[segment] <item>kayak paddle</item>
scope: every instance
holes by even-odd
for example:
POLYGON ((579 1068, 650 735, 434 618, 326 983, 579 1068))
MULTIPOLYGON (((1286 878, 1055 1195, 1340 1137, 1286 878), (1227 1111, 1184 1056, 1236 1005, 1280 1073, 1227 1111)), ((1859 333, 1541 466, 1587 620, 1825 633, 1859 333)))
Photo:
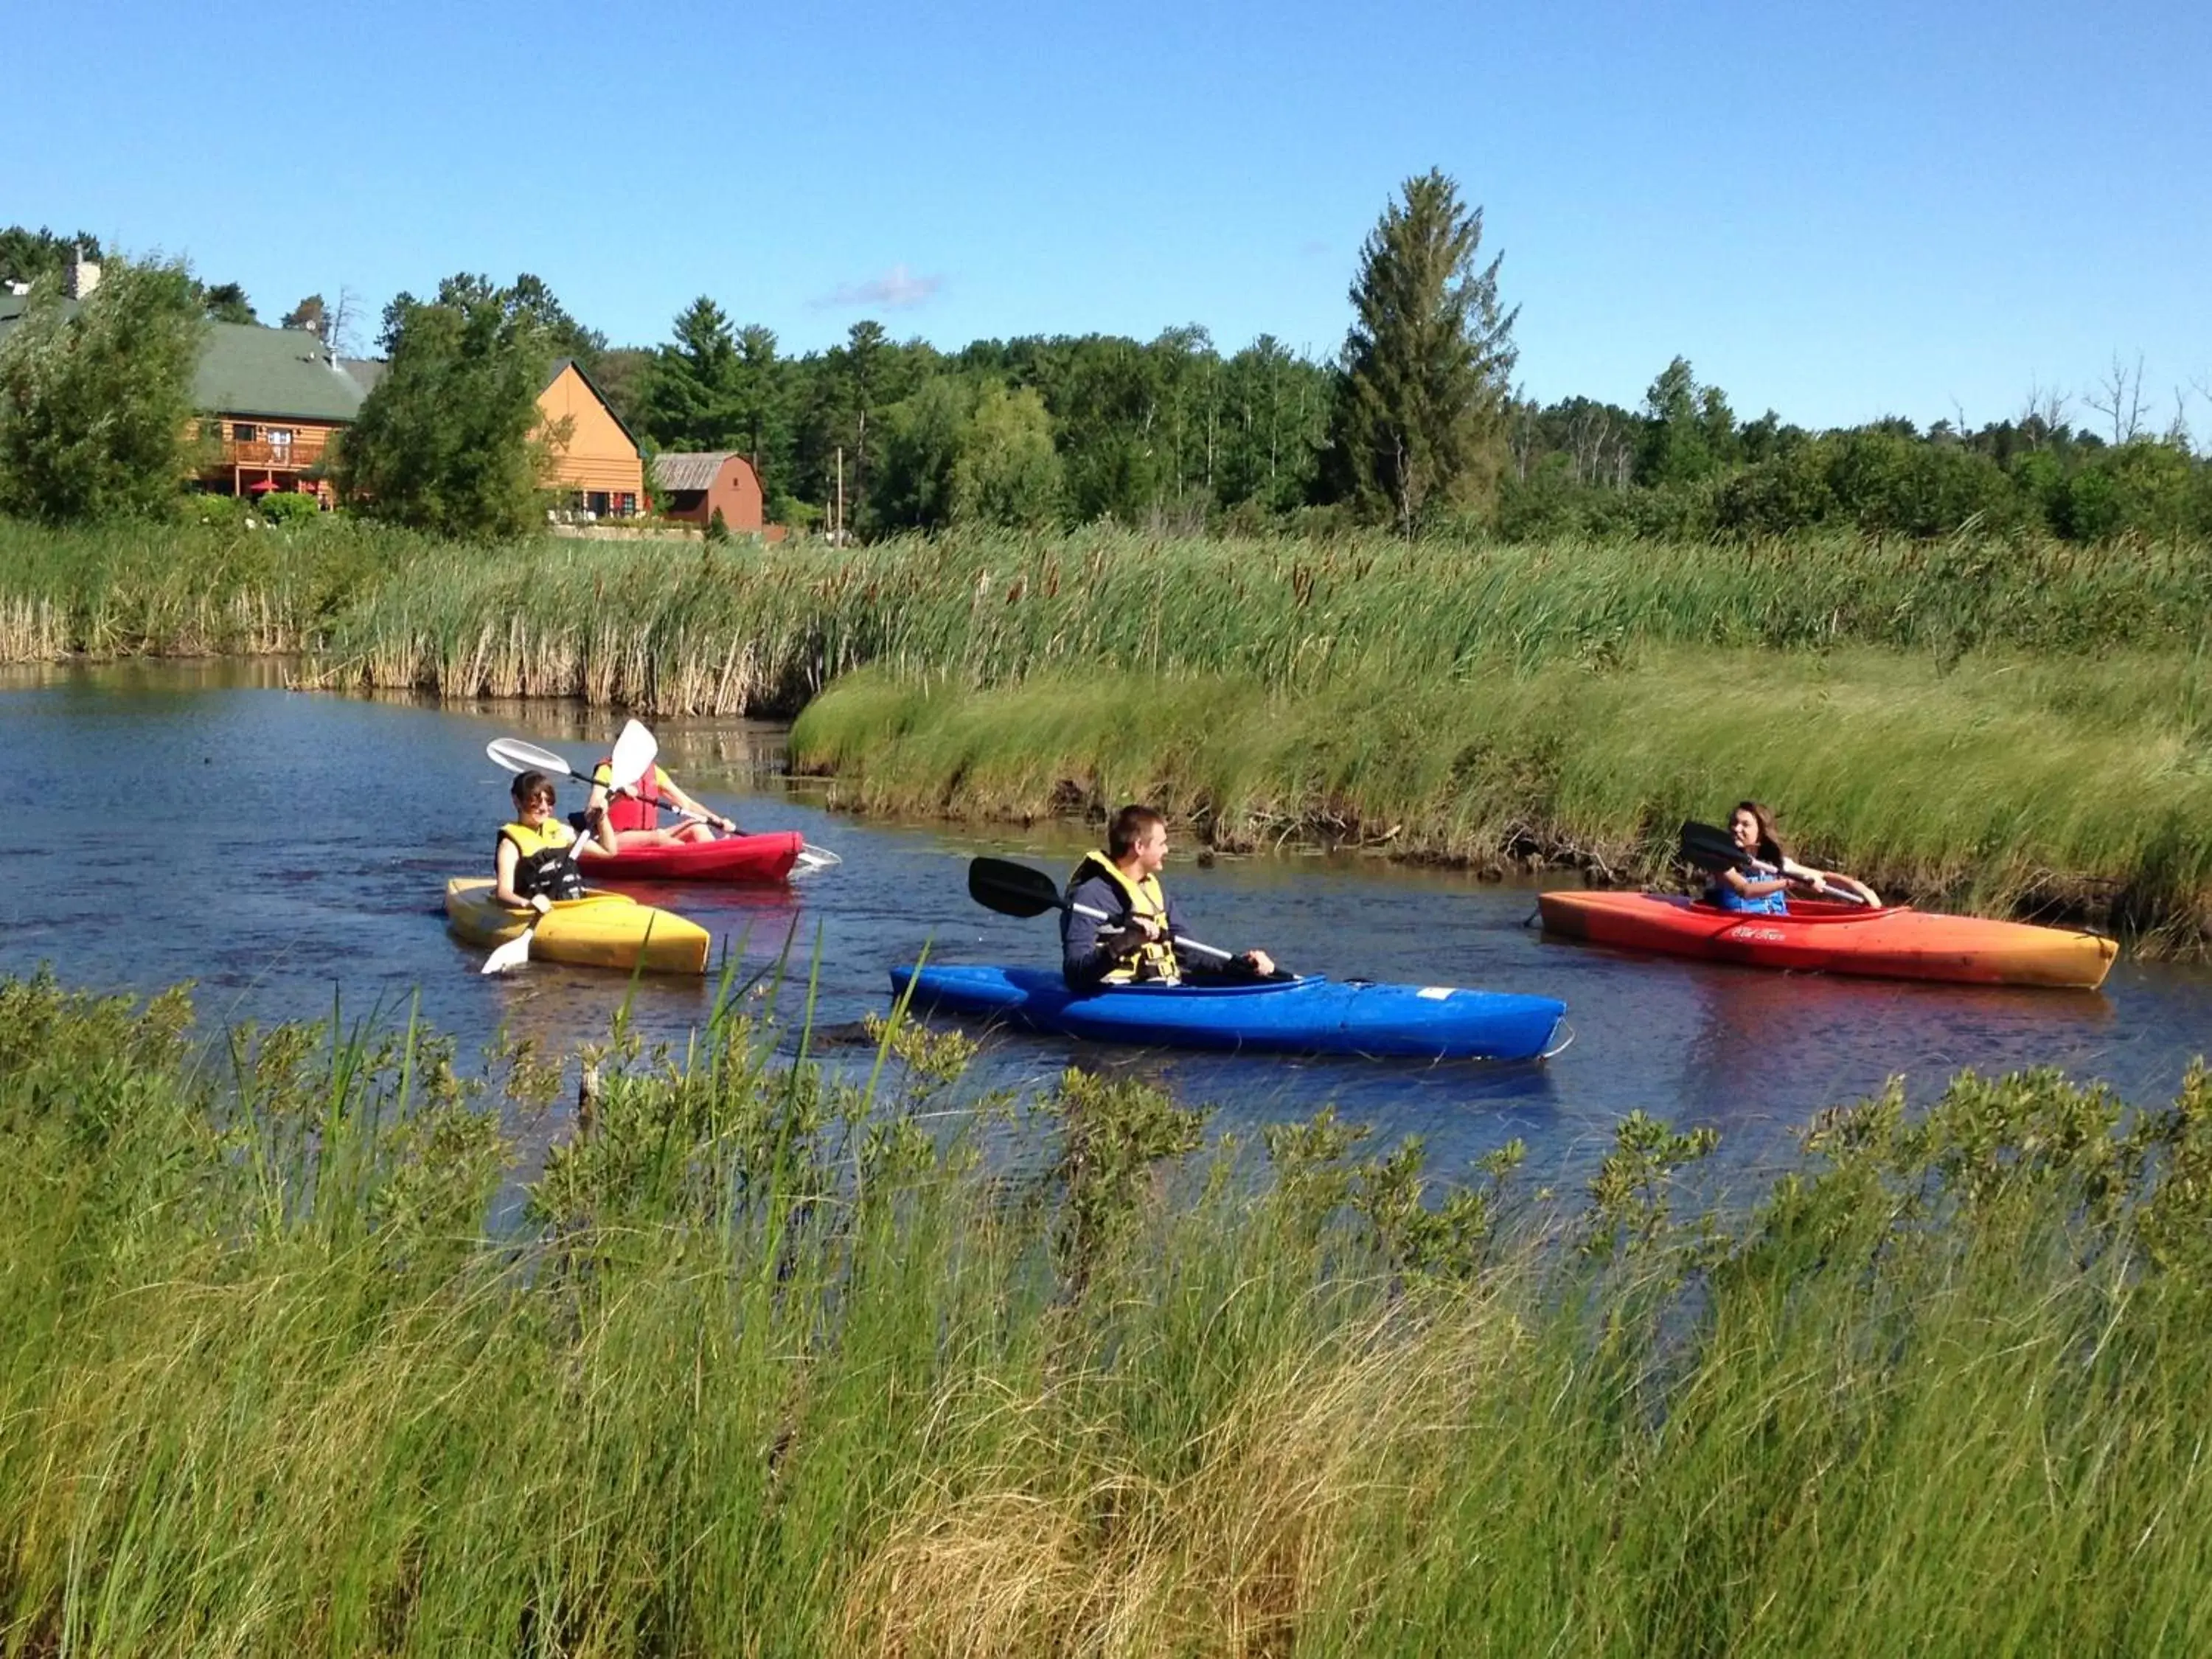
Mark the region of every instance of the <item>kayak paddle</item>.
MULTIPOLYGON (((1685 860, 1702 869, 1717 872, 1731 869, 1749 872, 1754 860, 1739 846, 1731 832, 1714 825, 1686 821, 1680 829, 1680 849, 1685 860)), ((1826 889, 1827 896, 1855 904, 1865 905, 1867 902, 1856 893, 1838 888, 1826 889)))
MULTIPOLYGON (((991 857, 976 857, 969 861, 968 886, 970 896, 988 908, 1015 917, 1033 917, 1050 909, 1063 910, 1099 921, 1111 921, 1109 915, 1090 906, 1073 904, 1064 897, 1051 876, 1024 865, 991 857)), ((1176 934, 1171 942, 1178 948, 1226 963, 1238 958, 1236 953, 1176 934)))
MULTIPOLYGON (((595 778, 578 770, 562 756, 516 738, 495 738, 487 744, 487 756, 504 769, 515 773, 533 769, 564 775, 588 783, 595 783, 595 778)), ((842 863, 842 857, 830 849, 804 842, 793 875, 805 876, 842 863)), ((609 792, 642 799, 636 790, 634 785, 615 787, 609 792)), ((676 811, 677 818, 683 823, 699 823, 707 821, 698 814, 676 811)), ((634 719, 623 728, 624 736, 634 731, 652 734, 634 719)), ((650 803, 657 810, 677 811, 656 801, 650 803)))
MULTIPOLYGON (((617 793, 631 789, 653 765, 658 745, 651 732, 640 723, 632 720, 625 726, 614 744, 611 769, 611 787, 617 793)), ((520 936, 494 949, 479 970, 487 975, 502 972, 526 963, 540 918, 533 920, 520 936)), ((579 833, 565 851, 573 863, 586 837, 579 833)), ((571 776, 580 776, 563 764, 562 770, 571 776)))

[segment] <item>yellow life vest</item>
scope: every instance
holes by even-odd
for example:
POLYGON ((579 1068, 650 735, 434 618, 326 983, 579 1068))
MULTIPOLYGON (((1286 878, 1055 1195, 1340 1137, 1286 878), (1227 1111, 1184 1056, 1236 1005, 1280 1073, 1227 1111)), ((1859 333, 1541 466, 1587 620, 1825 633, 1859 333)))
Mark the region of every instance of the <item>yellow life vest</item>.
POLYGON ((581 896, 584 884, 568 850, 576 837, 567 823, 550 817, 540 830, 516 822, 502 825, 498 836, 514 843, 519 854, 513 887, 518 896, 527 899, 541 892, 557 901, 581 896))
POLYGON ((1169 921, 1164 892, 1156 876, 1148 875, 1133 881, 1104 852, 1097 850, 1085 856, 1070 882, 1071 890, 1094 869, 1108 877, 1121 893, 1133 916, 1152 921, 1162 930, 1162 937, 1142 945, 1133 956, 1122 959, 1104 975, 1103 983, 1121 984, 1135 982, 1171 984, 1180 983, 1180 972, 1173 945, 1165 933, 1169 921))

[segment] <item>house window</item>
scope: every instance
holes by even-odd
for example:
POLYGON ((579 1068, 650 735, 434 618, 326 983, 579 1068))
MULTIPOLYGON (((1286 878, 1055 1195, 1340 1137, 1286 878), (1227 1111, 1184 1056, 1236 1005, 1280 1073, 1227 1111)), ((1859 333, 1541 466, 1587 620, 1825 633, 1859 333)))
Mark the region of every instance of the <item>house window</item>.
POLYGON ((634 494, 624 492, 617 494, 615 499, 615 511, 617 516, 627 517, 635 515, 636 512, 636 501, 634 494))
POLYGON ((266 441, 280 459, 288 454, 295 434, 293 429, 283 428, 268 428, 265 434, 266 441))
POLYGON ((255 441, 258 430, 252 423, 240 422, 233 423, 232 436, 236 442, 252 442, 255 441))
POLYGON ((609 510, 610 499, 608 492, 594 491, 587 493, 587 510, 594 515, 605 515, 609 510))

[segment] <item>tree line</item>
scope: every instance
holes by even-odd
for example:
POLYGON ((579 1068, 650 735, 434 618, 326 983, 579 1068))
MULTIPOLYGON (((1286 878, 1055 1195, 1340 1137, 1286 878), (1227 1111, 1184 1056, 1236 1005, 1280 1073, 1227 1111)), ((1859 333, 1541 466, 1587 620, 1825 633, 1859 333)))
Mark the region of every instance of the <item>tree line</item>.
MULTIPOLYGON (((1661 371, 1636 409, 1578 397, 1540 406, 1515 390, 1516 311, 1501 297, 1501 256, 1483 257, 1484 216, 1440 171, 1407 179, 1364 242, 1350 293, 1352 322, 1335 354, 1321 359, 1267 335, 1226 354, 1195 324, 1145 340, 1102 334, 985 339, 951 352, 862 320, 828 349, 786 356, 775 332, 702 295, 681 311, 658 347, 611 347, 528 274, 503 287, 465 272, 386 307, 377 344, 388 367, 338 450, 339 484, 367 510, 457 536, 512 534, 534 522, 548 436, 536 427, 534 398, 556 357, 575 358, 649 450, 743 453, 758 471, 774 521, 867 537, 980 523, 1042 530, 1104 520, 1182 534, 1386 523, 1404 534, 1778 536, 1829 526, 1907 537, 2033 531, 2087 542, 2123 533, 2212 536, 2212 464, 2197 455, 2181 417, 2150 430, 2141 368, 2122 363, 2081 402, 2039 392, 2018 416, 1978 427, 1892 420, 1816 433, 1767 413, 1747 422, 1680 356, 1661 371)), ((32 341, 74 325, 58 320, 0 343, 0 472, 40 425, 76 467, 92 459, 37 409, 131 396, 125 369, 65 395, 27 370, 32 341)), ((236 285, 204 288, 176 264, 173 283, 118 283, 103 303, 163 300, 174 328, 252 312, 236 285)), ((70 243, 18 228, 0 234, 0 274, 30 270, 36 292, 70 243)), ((0 480, 0 503, 122 500, 128 490, 59 490, 51 457, 35 485, 0 480)), ((319 295, 287 313, 287 325, 331 326, 319 295)))

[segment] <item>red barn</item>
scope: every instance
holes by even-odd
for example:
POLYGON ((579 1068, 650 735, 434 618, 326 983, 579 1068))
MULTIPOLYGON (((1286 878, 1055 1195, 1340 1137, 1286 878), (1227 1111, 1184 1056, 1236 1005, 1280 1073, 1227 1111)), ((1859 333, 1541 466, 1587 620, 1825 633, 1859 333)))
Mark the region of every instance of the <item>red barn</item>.
POLYGON ((757 472, 747 458, 738 453, 666 453, 652 458, 653 475, 659 510, 667 516, 708 526, 718 507, 730 533, 763 535, 771 540, 781 539, 782 527, 766 525, 763 491, 757 472))

